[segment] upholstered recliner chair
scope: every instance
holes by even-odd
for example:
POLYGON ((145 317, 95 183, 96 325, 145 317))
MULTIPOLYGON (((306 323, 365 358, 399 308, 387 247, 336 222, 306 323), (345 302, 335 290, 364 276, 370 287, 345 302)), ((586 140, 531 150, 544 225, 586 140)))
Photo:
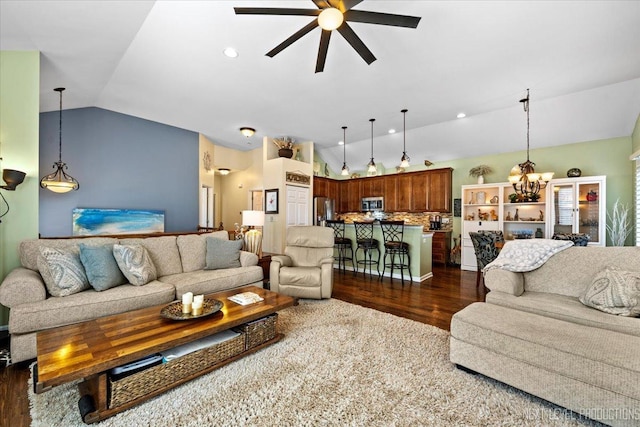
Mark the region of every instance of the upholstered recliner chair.
POLYGON ((281 293, 295 297, 321 299, 331 297, 332 289, 334 233, 330 227, 306 226, 292 226, 287 229, 286 246, 284 251, 285 255, 273 255, 270 267, 270 289, 275 292, 281 293))

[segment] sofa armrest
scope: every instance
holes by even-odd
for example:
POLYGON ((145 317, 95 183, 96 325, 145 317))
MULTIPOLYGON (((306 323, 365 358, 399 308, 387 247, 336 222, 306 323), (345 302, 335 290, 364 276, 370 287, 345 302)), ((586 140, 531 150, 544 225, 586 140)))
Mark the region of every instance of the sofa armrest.
POLYGON ((41 276, 38 272, 22 267, 18 267, 11 271, 0 285, 0 304, 10 308, 25 303, 40 301, 44 301, 47 296, 45 284, 41 276))
POLYGON ((321 259, 319 263, 321 267, 324 264, 329 264, 332 266, 334 262, 334 257, 332 256, 328 257, 325 257, 321 259))
POLYGON ((251 252, 245 251, 240 251, 240 263, 242 267, 253 266, 257 265, 259 260, 258 256, 255 254, 251 252))
POLYGON ((515 272, 495 268, 487 271, 485 273, 484 279, 486 287, 493 291, 498 291, 517 296, 521 296, 524 291, 524 277, 523 273, 515 272))

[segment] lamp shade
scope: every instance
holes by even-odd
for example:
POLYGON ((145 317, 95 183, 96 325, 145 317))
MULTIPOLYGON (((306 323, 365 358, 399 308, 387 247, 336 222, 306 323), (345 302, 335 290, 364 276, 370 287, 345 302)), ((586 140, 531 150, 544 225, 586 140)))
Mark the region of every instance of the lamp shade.
POLYGON ((330 31, 337 29, 343 23, 344 19, 343 13, 339 9, 331 7, 332 8, 326 8, 322 11, 318 17, 318 24, 323 30, 330 31))
POLYGON ((23 182, 26 175, 24 172, 16 170, 10 169, 3 169, 3 179, 6 184, 5 186, 1 186, 0 188, 11 191, 15 190, 17 186, 23 182))
POLYGON ((263 226, 264 224, 265 216, 264 211, 252 210, 243 210, 242 213, 242 225, 249 226, 263 226))

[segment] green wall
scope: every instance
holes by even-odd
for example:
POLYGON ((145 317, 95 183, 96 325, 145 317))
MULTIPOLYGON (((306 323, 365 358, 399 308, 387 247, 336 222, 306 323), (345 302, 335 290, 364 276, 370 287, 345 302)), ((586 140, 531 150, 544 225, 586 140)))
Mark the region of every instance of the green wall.
MULTIPOLYGON (((22 239, 38 237, 38 197, 39 181, 38 172, 39 156, 38 152, 39 136, 39 101, 40 53, 35 51, 25 52, 1 51, 0 56, 0 153, 2 168, 21 170, 27 174, 24 182, 14 191, 0 190, 10 206, 10 212, 3 217, 0 226, 0 281, 13 269, 20 265, 17 248, 22 239)), ((8 310, 0 305, 0 325, 6 325, 8 321, 8 310)), ((0 199, 0 209, 3 213, 6 207, 0 199)))

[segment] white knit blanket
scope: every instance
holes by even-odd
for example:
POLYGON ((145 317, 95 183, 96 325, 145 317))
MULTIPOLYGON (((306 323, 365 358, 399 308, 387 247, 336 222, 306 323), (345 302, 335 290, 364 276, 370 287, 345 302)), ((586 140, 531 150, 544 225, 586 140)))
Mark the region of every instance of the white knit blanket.
POLYGON ((573 245, 573 241, 545 239, 517 239, 505 243, 497 258, 483 269, 485 273, 489 270, 497 268, 515 272, 526 272, 534 270, 538 268, 542 265, 553 255, 573 245))

